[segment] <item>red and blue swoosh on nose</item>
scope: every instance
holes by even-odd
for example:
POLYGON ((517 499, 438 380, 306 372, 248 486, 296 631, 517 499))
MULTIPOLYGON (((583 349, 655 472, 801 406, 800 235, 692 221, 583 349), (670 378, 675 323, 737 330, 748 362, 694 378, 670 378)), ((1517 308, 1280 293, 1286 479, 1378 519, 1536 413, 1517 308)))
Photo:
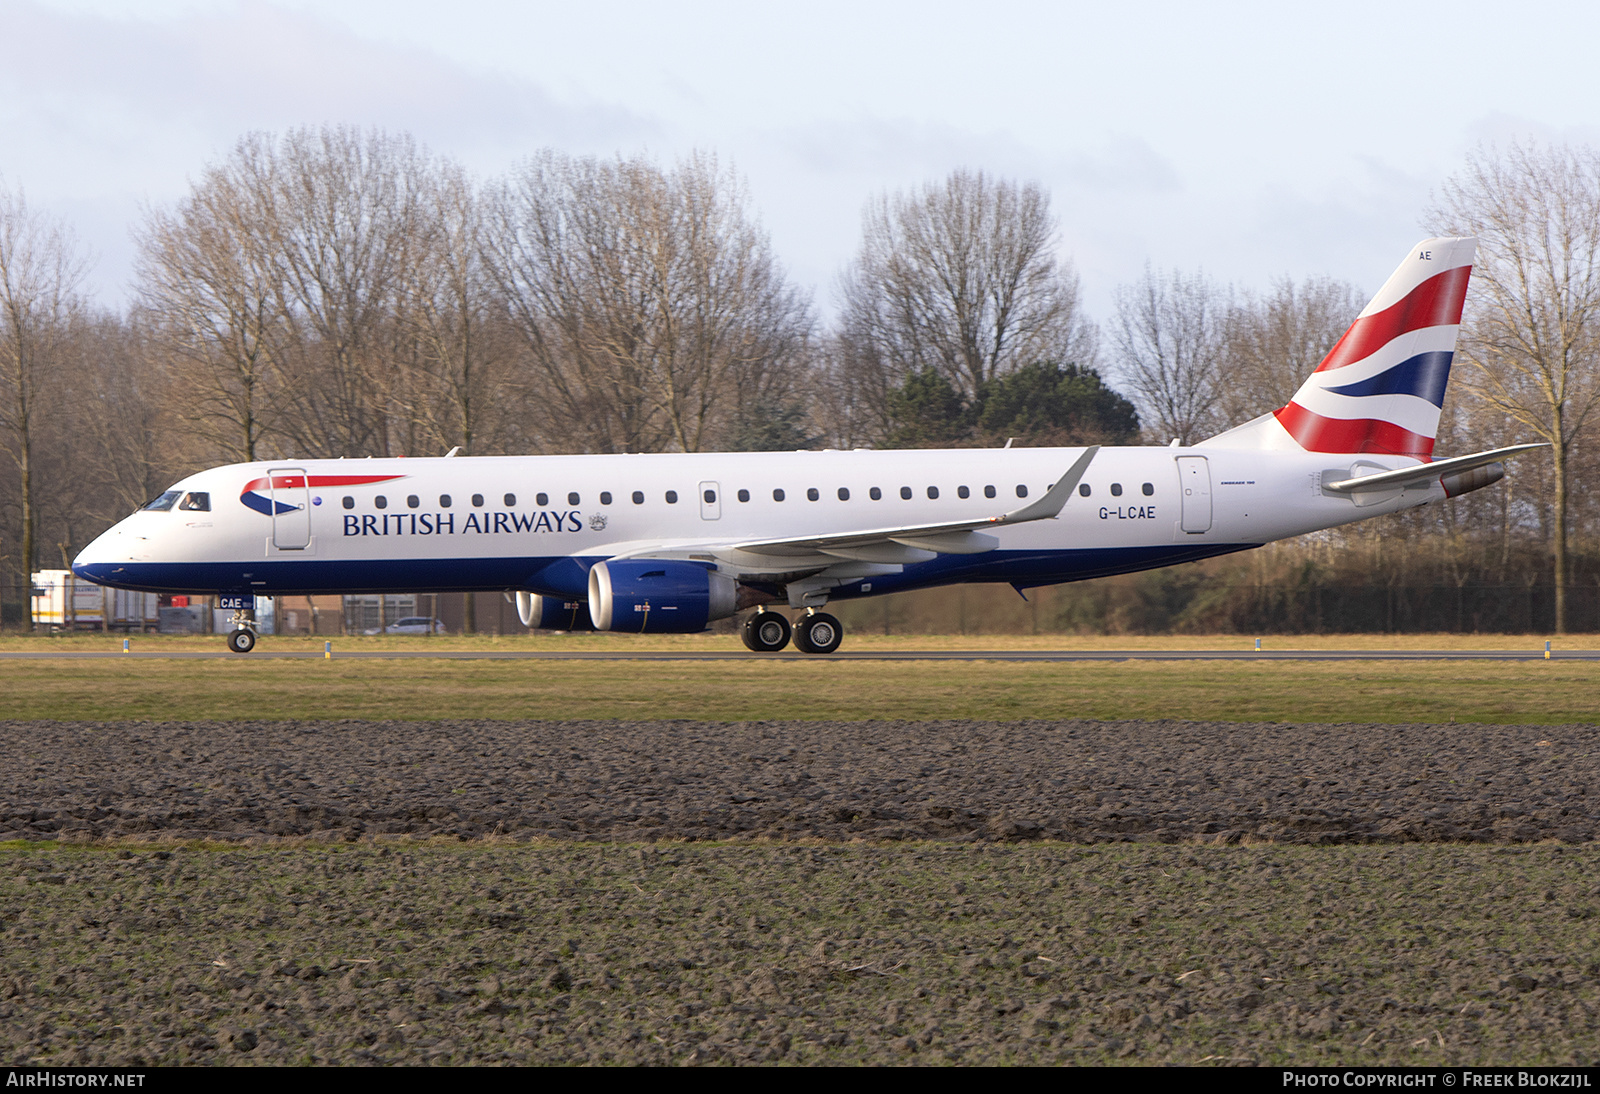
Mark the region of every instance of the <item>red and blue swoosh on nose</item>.
POLYGON ((240 496, 241 503, 255 511, 270 516, 297 511, 303 507, 280 501, 274 502, 273 498, 258 491, 265 490, 275 491, 308 488, 371 485, 406 477, 402 475, 320 475, 278 474, 252 480, 246 484, 240 496))

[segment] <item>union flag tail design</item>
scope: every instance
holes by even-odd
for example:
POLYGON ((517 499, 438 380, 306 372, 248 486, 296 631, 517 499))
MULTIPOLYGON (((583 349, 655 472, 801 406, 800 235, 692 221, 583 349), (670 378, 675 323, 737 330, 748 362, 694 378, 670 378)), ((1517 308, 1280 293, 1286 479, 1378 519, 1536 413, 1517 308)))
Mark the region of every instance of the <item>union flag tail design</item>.
POLYGON ((1290 401, 1273 415, 1290 437, 1307 451, 1334 453, 1372 453, 1431 459, 1477 240, 1467 237, 1428 239, 1417 245, 1290 401))

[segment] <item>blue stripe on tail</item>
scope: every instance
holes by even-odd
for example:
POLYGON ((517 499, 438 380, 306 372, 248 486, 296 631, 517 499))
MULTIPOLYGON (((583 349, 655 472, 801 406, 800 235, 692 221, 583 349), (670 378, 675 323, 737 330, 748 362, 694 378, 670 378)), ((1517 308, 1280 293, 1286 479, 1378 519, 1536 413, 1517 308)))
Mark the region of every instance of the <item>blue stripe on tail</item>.
POLYGON ((1355 397, 1398 394, 1410 395, 1425 399, 1434 405, 1441 407, 1450 372, 1453 353, 1448 351, 1436 351, 1416 355, 1362 381, 1339 387, 1326 389, 1335 394, 1355 397))

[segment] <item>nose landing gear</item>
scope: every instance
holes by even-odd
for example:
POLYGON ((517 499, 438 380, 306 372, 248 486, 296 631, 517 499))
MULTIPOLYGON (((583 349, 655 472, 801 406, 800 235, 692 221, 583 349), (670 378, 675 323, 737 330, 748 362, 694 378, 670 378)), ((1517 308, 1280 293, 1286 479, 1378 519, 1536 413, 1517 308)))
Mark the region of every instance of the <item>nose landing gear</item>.
POLYGON ((257 640, 257 622, 254 609, 241 609, 234 611, 229 620, 234 627, 227 637, 227 645, 231 652, 242 654, 252 652, 257 640))

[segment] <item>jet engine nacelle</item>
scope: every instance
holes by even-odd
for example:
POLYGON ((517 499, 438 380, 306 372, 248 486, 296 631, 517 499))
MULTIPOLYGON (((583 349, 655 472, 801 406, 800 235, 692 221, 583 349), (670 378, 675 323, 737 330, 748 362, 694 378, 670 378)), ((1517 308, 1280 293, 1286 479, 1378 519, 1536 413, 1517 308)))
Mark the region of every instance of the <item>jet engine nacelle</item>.
POLYGON ((1439 479, 1447 497, 1453 497, 1491 485, 1504 477, 1505 471, 1504 463, 1495 462, 1462 472, 1444 475, 1439 479))
POLYGON ((580 600, 549 597, 518 590, 516 597, 518 616, 524 626, 534 629, 566 631, 588 631, 593 629, 586 602, 580 600))
POLYGON ((704 630, 708 622, 733 615, 737 609, 737 586, 734 580, 705 565, 683 561, 623 559, 598 563, 589 571, 588 598, 590 616, 596 629, 633 633, 692 633, 704 630))

